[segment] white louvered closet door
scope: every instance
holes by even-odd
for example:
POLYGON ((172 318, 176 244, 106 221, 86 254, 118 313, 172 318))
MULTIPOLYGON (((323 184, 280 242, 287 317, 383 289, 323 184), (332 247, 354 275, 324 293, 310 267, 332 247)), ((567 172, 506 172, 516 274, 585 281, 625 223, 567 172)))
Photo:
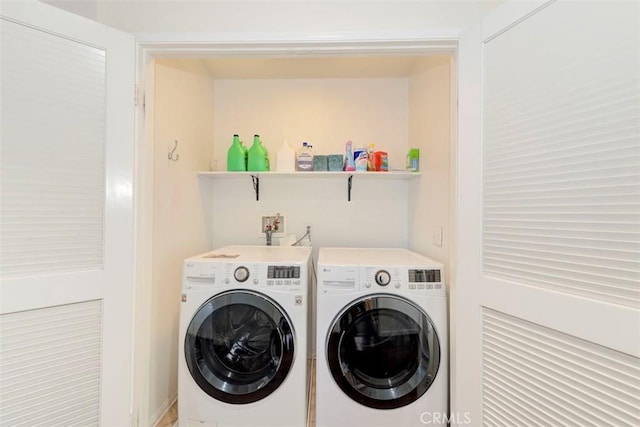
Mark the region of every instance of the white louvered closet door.
POLYGON ((36 1, 0 2, 0 72, 1 96, 0 151, 0 426, 52 426, 129 425, 131 394, 133 262, 133 109, 134 45, 131 37, 36 1))
POLYGON ((508 2, 461 36, 459 60, 459 122, 456 266, 452 296, 452 411, 469 415, 474 426, 640 426, 640 2, 590 2, 558 1, 554 2, 508 2))

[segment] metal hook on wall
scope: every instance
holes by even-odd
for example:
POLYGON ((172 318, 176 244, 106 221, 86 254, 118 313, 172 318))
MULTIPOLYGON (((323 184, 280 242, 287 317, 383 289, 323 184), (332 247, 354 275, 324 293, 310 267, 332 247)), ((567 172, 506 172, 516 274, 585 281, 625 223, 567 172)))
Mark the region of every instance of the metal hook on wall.
POLYGON ((178 161, 179 157, 179 154, 174 154, 176 150, 178 145, 178 141, 176 140, 175 139, 173 149, 170 149, 170 150, 168 154, 168 159, 174 161, 178 161))

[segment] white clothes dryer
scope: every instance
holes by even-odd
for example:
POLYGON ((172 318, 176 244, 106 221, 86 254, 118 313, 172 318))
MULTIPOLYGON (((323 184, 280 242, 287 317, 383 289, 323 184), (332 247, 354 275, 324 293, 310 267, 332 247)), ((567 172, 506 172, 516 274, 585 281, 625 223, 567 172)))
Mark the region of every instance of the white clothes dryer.
POLYGON ((320 248, 318 260, 317 295, 317 333, 316 426, 322 427, 365 426, 395 426, 446 425, 448 406, 448 341, 447 302, 443 264, 405 249, 335 248, 320 248))
POLYGON ((178 412, 180 426, 217 427, 298 427, 306 425, 307 416, 309 367, 308 356, 309 300, 308 287, 311 262, 311 247, 229 246, 185 260, 184 265, 179 337, 178 412))

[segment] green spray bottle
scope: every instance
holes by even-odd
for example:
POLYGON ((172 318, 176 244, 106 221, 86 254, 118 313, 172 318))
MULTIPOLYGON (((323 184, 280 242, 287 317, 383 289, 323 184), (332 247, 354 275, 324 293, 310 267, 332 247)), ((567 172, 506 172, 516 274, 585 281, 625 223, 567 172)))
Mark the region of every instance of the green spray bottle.
POLYGON ((234 134, 233 138, 233 142, 228 150, 227 155, 227 171, 246 171, 247 169, 246 156, 245 151, 242 146, 240 142, 239 135, 234 134))

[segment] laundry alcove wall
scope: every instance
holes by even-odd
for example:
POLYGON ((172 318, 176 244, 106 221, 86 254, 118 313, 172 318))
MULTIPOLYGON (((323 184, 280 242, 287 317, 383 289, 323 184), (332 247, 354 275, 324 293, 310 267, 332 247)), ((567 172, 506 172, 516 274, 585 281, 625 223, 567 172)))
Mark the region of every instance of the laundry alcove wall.
POLYGON ((450 188, 453 111, 453 44, 444 49, 409 53, 327 54, 304 57, 226 57, 154 58, 145 100, 154 158, 152 278, 149 291, 150 331, 149 352, 164 355, 154 359, 149 370, 149 419, 158 419, 177 395, 177 335, 182 259, 202 251, 232 244, 265 244, 265 236, 260 230, 260 216, 279 212, 287 216, 287 232, 301 237, 310 224, 315 256, 320 246, 408 247, 449 265, 450 188), (304 139, 312 143, 317 154, 343 153, 347 138, 357 145, 373 144, 389 153, 391 169, 404 169, 408 147, 421 148, 421 172, 412 178, 399 179, 380 173, 375 176, 354 177, 350 202, 347 197, 347 180, 308 174, 286 178, 261 176, 258 202, 249 176, 198 176, 199 172, 226 168, 226 151, 235 132, 248 144, 254 134, 259 133, 269 151, 274 170, 277 151, 285 138, 296 148, 304 139), (432 244, 432 230, 442 228, 444 237, 441 247, 432 244), (177 162, 167 157, 177 140, 177 162))

